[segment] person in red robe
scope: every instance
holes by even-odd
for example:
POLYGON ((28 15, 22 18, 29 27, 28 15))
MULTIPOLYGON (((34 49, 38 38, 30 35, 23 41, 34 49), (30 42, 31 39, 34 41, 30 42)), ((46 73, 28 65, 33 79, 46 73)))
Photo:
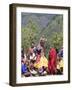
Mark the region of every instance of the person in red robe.
POLYGON ((56 74, 56 63, 57 57, 57 53, 55 48, 51 48, 49 52, 49 59, 48 66, 48 70, 49 74, 56 74))

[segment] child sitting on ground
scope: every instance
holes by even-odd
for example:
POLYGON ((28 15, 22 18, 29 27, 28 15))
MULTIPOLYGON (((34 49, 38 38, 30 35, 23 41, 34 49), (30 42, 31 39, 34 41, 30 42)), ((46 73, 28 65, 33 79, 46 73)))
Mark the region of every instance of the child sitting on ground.
POLYGON ((61 57, 57 56, 57 74, 61 75, 60 74, 62 75, 63 73, 63 59, 61 57))
POLYGON ((35 70, 38 70, 34 67, 34 63, 32 59, 30 62, 29 68, 30 67, 31 76, 36 76, 37 75, 37 71, 35 70))
POLYGON ((29 63, 27 60, 22 60, 21 63, 21 71, 22 75, 24 75, 26 77, 30 76, 31 74, 28 67, 29 63))

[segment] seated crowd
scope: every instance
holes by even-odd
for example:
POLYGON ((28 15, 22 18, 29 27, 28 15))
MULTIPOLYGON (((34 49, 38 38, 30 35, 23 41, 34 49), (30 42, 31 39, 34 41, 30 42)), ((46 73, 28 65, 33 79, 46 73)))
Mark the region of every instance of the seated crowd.
POLYGON ((26 77, 35 76, 39 76, 54 75, 62 75, 63 73, 63 48, 60 49, 58 53, 54 47, 51 47, 48 53, 48 58, 45 57, 45 49, 43 40, 40 39, 40 43, 35 47, 35 46, 33 42, 30 48, 29 47, 28 53, 25 54, 24 50, 22 48, 21 55, 21 75, 26 77))

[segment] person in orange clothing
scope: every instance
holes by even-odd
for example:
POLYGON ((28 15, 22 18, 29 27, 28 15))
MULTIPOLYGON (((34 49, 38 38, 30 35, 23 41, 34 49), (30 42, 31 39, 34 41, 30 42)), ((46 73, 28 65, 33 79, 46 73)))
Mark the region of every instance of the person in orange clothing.
POLYGON ((48 70, 49 74, 56 74, 56 65, 57 57, 57 53, 55 48, 51 48, 49 52, 49 57, 48 66, 48 70))

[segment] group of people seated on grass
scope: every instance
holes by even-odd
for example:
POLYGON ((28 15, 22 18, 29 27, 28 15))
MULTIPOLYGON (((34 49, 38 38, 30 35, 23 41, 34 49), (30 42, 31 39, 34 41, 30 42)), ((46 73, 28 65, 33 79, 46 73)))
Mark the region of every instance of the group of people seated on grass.
POLYGON ((27 53, 26 55, 24 51, 22 48, 21 55, 21 75, 26 77, 35 76, 39 76, 54 75, 62 75, 63 73, 63 48, 60 49, 58 53, 54 47, 51 47, 48 53, 48 58, 45 57, 45 43, 47 40, 48 39, 44 38, 44 34, 40 39, 39 43, 36 47, 33 41, 32 44, 27 53))

